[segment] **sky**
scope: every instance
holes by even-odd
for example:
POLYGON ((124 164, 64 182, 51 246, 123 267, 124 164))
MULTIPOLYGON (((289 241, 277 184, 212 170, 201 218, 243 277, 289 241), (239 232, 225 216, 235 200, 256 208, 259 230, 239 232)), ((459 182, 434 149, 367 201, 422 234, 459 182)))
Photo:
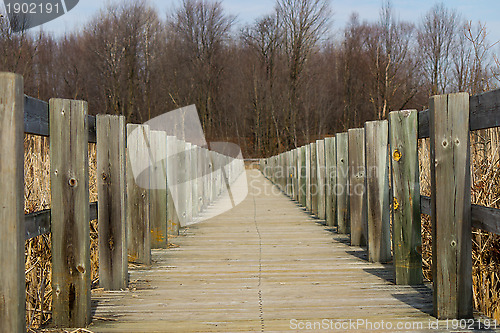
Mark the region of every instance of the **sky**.
MULTIPOLYGON (((448 0, 442 2, 449 8, 454 8, 465 18, 474 22, 480 21, 486 24, 489 32, 488 36, 491 43, 500 40, 500 0, 448 0)), ((332 32, 338 36, 353 12, 357 12, 361 21, 365 20, 374 21, 378 19, 380 10, 383 0, 331 0, 331 5, 333 12, 332 32)), ((80 0, 79 4, 71 11, 59 18, 44 25, 43 29, 56 35, 60 35, 83 26, 101 8, 105 7, 106 1, 98 0, 80 0)), ((225 11, 237 17, 237 24, 242 25, 254 22, 258 18, 273 11, 275 0, 221 0, 225 11)), ((402 20, 418 23, 422 17, 437 1, 433 0, 392 0, 392 4, 395 14, 402 20)), ((149 0, 157 9, 161 17, 165 16, 168 11, 178 6, 180 0, 149 0)))

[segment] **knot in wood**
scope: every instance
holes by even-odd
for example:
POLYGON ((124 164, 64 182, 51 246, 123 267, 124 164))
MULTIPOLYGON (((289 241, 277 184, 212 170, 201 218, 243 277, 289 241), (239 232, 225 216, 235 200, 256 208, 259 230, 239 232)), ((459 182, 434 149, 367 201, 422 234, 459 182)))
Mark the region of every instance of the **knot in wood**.
POLYGON ((77 179, 73 177, 71 177, 68 182, 71 187, 76 187, 78 183, 77 179))
POLYGON ((397 149, 395 149, 393 153, 393 158, 395 161, 399 161, 400 160, 402 156, 401 152, 397 149))
POLYGON ((394 197, 393 202, 393 209, 396 210, 399 208, 399 203, 396 197, 395 199, 394 197))

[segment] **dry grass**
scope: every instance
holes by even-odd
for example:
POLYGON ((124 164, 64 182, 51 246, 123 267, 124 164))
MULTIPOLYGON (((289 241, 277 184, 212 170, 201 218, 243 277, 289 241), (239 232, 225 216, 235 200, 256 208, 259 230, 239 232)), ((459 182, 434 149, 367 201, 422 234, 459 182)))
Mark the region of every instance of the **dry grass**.
MULTIPOLYGON (((26 242, 25 249, 26 295, 26 317, 27 329, 32 330, 38 328, 49 322, 51 315, 52 292, 51 283, 51 239, 50 234, 33 238, 26 242)), ((25 142, 25 213, 29 213, 50 208, 50 171, 49 142, 48 138, 26 135, 25 142)), ((96 176, 96 158, 95 145, 89 145, 89 171, 90 201, 97 201, 96 176)), ((97 221, 91 221, 91 246, 92 278, 94 282, 98 277, 97 228, 97 221)))
MULTIPOLYGON (((499 282, 500 254, 500 236, 480 230, 473 229, 473 246, 472 250, 473 270, 474 304, 475 308, 490 317, 500 321, 500 286, 499 282)), ((472 203, 489 207, 500 208, 500 167, 499 163, 500 157, 500 128, 474 132, 471 136, 472 203)), ((422 215, 423 268, 425 277, 432 282, 432 254, 431 223, 429 216, 422 215)), ((422 195, 430 196, 430 155, 428 139, 419 141, 420 172, 421 190, 422 195)))

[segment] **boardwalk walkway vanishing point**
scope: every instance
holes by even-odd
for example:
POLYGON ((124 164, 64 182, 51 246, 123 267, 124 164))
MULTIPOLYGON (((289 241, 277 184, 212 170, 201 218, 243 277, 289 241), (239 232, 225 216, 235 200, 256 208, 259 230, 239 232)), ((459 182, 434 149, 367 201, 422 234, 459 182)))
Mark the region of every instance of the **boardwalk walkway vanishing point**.
MULTIPOLYGON (((257 332, 296 331, 309 328, 313 331, 368 331, 379 328, 389 331, 421 331, 436 332, 436 320, 432 315, 432 292, 429 286, 394 286, 392 266, 369 263, 362 248, 349 246, 348 238, 331 230, 290 200, 256 170, 247 170, 249 185, 249 195, 239 206, 223 214, 185 229, 180 237, 172 240, 179 247, 162 250, 153 250, 153 266, 149 269, 137 268, 130 271, 131 287, 125 291, 97 291, 93 293, 93 322, 88 329, 97 332, 221 332, 250 331, 257 332)), ((446 330, 442 321, 439 331, 446 330)))

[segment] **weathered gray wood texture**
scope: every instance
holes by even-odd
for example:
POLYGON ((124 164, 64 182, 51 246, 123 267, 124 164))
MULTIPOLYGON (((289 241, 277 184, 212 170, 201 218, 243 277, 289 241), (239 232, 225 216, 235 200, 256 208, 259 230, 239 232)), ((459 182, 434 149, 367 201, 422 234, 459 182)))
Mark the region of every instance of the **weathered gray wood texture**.
POLYGON ((53 324, 58 327, 85 327, 90 321, 91 280, 90 251, 89 203, 88 162, 87 102, 58 99, 49 100, 50 124, 51 198, 52 262, 52 274, 53 302, 52 306, 53 324))
POLYGON ((366 176, 367 223, 368 225, 368 256, 370 261, 385 263, 391 261, 391 245, 390 224, 389 173, 390 165, 388 147, 388 121, 384 120, 365 123, 366 176))
POLYGON ((306 176, 306 204, 305 206, 308 211, 311 211, 311 144, 309 144, 305 146, 306 176))
POLYGON ((334 193, 335 193, 337 200, 337 210, 336 208, 337 215, 338 233, 342 234, 346 234, 350 233, 350 219, 349 188, 349 173, 348 158, 349 154, 348 147, 348 132, 336 134, 336 151, 337 155, 336 159, 337 171, 337 185, 334 193))
POLYGON ((137 174, 134 174, 132 164, 138 161, 150 161, 149 150, 146 144, 150 139, 150 128, 146 125, 127 124, 126 128, 127 132, 127 168, 126 172, 127 186, 127 241, 129 261, 141 263, 147 265, 151 264, 150 202, 150 168, 146 168, 137 174))
POLYGON ((396 283, 414 285, 423 283, 421 248, 422 244, 421 231, 419 174, 417 138, 417 113, 414 109, 409 111, 399 111, 391 112, 389 116, 390 124, 390 137, 392 172, 393 206, 393 246, 396 283))
POLYGON ((451 318, 467 318, 472 317, 472 258, 470 173, 469 116, 469 96, 465 93, 431 97, 430 103, 431 181, 431 197, 433 241, 433 262, 434 314, 438 319, 451 318))
POLYGON ((176 138, 173 136, 167 136, 167 166, 166 164, 167 172, 167 235, 171 235, 175 236, 179 235, 179 221, 175 205, 175 198, 178 194, 177 193, 177 187, 175 182, 177 177, 176 174, 178 169, 176 165, 177 151, 177 147, 176 138))
POLYGON ((167 248, 168 244, 167 225, 167 181, 166 176, 167 138, 166 133, 162 131, 150 131, 150 137, 151 149, 154 159, 151 172, 150 208, 151 247, 152 249, 159 248, 167 248))
POLYGON ((311 198, 311 207, 310 212, 314 215, 318 216, 318 188, 317 157, 317 145, 315 142, 311 144, 310 156, 310 160, 311 186, 310 184, 311 190, 310 189, 311 198))
POLYGON ((8 73, 0 73, 0 192, 0 251, 1 255, 0 264, 0 332, 25 332, 25 277, 24 250, 25 246, 24 203, 24 127, 23 117, 24 101, 23 95, 24 85, 22 76, 8 73))
POLYGON ((298 200, 301 205, 305 207, 306 205, 306 192, 307 192, 306 188, 307 184, 306 165, 306 148, 305 146, 298 148, 298 164, 299 168, 298 170, 299 174, 298 185, 298 200))
POLYGON ((126 289, 128 282, 128 268, 126 227, 126 153, 125 148, 126 144, 125 121, 124 116, 97 115, 97 158, 98 218, 99 232, 98 236, 99 244, 99 285, 103 288, 109 290, 115 290, 126 289))
POLYGON ((317 194, 318 206, 318 211, 317 215, 320 219, 325 220, 326 218, 326 199, 325 195, 326 187, 326 175, 325 152, 325 140, 316 140, 317 154, 317 188, 318 196, 317 194))
POLYGON ((336 179, 337 181, 336 172, 336 146, 335 137, 330 137, 325 139, 325 175, 326 179, 325 190, 325 212, 326 222, 328 226, 332 227, 337 225, 336 220, 336 192, 337 188, 336 179))
POLYGON ((348 134, 348 145, 349 155, 348 159, 349 173, 349 196, 351 232, 351 245, 356 246, 363 246, 367 245, 367 217, 365 173, 365 151, 364 128, 349 129, 348 134))

